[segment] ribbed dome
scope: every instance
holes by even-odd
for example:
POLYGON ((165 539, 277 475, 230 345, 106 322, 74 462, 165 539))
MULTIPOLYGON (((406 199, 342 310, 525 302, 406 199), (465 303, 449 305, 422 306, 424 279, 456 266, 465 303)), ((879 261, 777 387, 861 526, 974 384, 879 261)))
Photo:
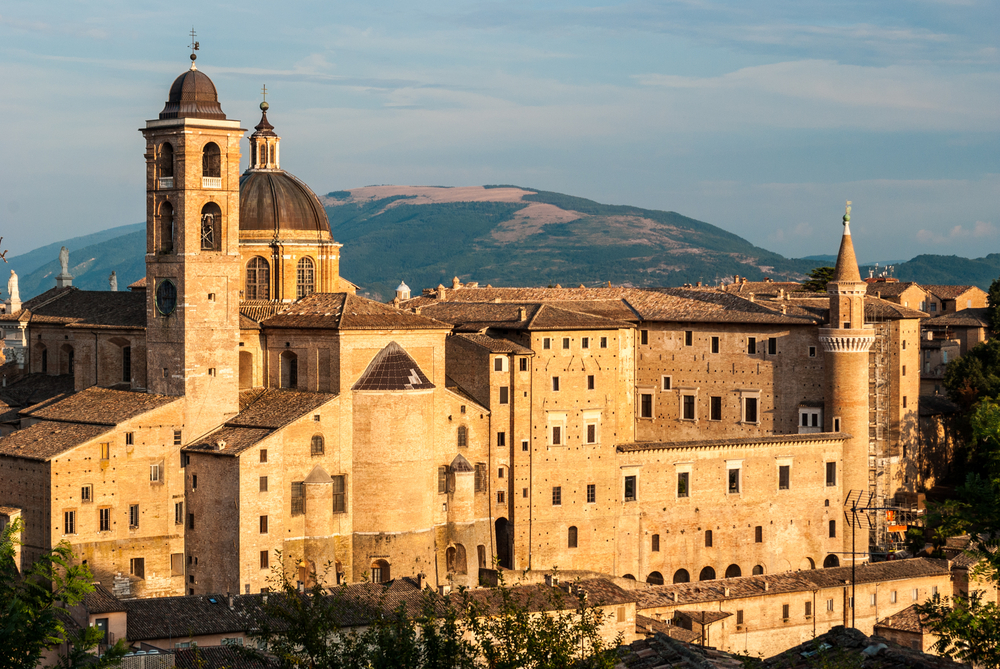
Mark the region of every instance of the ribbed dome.
POLYGON ((225 120, 226 116, 221 107, 214 84, 208 76, 196 69, 190 69, 176 78, 170 89, 168 100, 159 115, 159 119, 184 118, 197 118, 204 119, 225 120))
POLYGON ((282 170, 255 170, 246 172, 240 178, 240 210, 239 225, 241 230, 252 231, 269 231, 279 236, 282 231, 296 231, 319 232, 330 235, 329 220, 318 198, 308 186, 292 175, 282 170))

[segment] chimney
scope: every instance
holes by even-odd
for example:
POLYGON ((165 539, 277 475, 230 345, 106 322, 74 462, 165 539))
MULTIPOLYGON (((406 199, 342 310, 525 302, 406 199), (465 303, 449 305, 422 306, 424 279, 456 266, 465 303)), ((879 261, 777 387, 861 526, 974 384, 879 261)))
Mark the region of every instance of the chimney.
POLYGON ((725 587, 724 590, 724 595, 725 597, 729 597, 730 595, 730 589, 727 587, 725 587))
POLYGON ((785 299, 785 292, 783 288, 779 288, 779 299, 785 299))
POLYGON ((764 590, 766 593, 769 589, 769 584, 765 579, 763 586, 764 584, 764 590))
POLYGON ((670 593, 670 594, 672 601, 676 603, 678 600, 678 596, 676 591, 675 591, 670 593))
POLYGON ((422 573, 417 573, 417 585, 418 589, 422 590, 425 585, 425 580, 426 576, 422 573))
POLYGON ((557 576, 548 573, 545 577, 545 582, 547 586, 554 587, 559 587, 559 580, 557 576))
POLYGON ((787 313, 787 305, 783 304, 781 306, 781 312, 783 315, 787 313))
POLYGON ((437 288, 436 299, 440 301, 444 300, 446 296, 446 290, 443 284, 439 284, 437 288))
POLYGON ((234 599, 232 594, 228 593, 227 594, 228 605, 230 609, 233 609, 234 599))
POLYGON ((749 293, 748 296, 748 300, 752 303, 756 302, 755 301, 755 297, 754 293, 749 293))
POLYGON ((457 276, 455 276, 452 281, 452 290, 459 290, 462 286, 461 282, 457 276))
POLYGON ((519 307, 518 310, 518 320, 521 321, 525 321, 526 319, 526 308, 524 307, 519 307))

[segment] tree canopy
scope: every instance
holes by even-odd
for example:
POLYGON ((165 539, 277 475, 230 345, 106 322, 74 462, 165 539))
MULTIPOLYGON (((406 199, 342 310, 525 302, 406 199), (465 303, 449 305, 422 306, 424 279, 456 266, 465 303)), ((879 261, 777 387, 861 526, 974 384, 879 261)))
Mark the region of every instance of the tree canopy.
POLYGON ((835 267, 824 266, 815 268, 811 270, 807 273, 810 279, 802 284, 804 291, 821 293, 827 291, 827 283, 833 280, 835 273, 835 267))

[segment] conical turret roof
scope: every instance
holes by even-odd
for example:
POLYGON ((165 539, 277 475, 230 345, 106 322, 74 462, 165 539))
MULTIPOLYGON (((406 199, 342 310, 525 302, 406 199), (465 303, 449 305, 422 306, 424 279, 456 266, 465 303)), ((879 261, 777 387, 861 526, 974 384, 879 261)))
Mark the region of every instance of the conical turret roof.
POLYGON ((849 226, 849 216, 845 214, 844 229, 841 244, 837 259, 833 281, 838 282, 861 282, 858 264, 854 249, 849 226))

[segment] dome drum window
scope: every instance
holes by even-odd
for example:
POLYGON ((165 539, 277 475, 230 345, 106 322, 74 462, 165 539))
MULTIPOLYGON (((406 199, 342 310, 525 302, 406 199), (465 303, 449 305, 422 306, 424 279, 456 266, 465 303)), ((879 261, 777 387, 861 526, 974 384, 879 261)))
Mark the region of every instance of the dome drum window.
POLYGON ((246 272, 246 283, 244 299, 251 300, 259 299, 264 300, 270 299, 269 270, 269 265, 266 259, 257 256, 248 261, 246 272))

